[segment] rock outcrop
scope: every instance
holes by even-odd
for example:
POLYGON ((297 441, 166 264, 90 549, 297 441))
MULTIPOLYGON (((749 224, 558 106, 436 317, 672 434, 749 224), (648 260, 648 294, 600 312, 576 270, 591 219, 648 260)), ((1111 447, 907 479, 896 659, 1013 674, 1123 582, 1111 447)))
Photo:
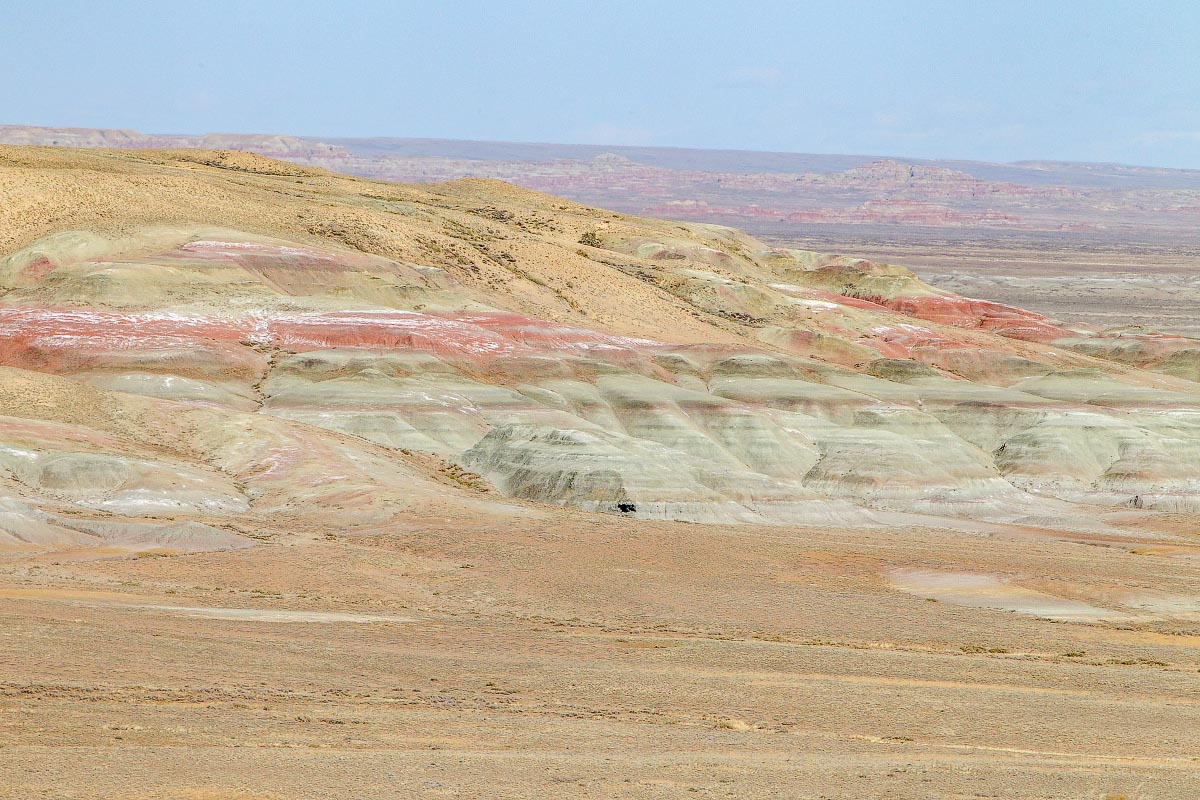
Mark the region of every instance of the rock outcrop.
POLYGON ((252 517, 280 526, 374 526, 421 502, 505 503, 499 496, 642 518, 726 523, 875 525, 942 517, 1089 530, 1110 510, 1200 511, 1200 395, 1193 340, 1138 331, 1101 333, 928 286, 903 267, 766 246, 731 228, 620 216, 485 180, 419 189, 274 168, 264 159, 244 165, 207 153, 148 152, 120 158, 0 149, 0 216, 10 237, 0 279, 0 544, 16 547, 115 546, 185 550, 253 545, 237 533, 237 520, 252 517), (54 218, 34 213, 48 203, 61 209, 54 218))

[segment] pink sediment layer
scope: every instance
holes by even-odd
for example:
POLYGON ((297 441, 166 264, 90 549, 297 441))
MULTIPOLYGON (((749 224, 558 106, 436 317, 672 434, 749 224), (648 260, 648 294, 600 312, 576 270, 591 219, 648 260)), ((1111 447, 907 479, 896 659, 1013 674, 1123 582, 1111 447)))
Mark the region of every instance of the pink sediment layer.
POLYGON ((926 321, 958 327, 986 330, 1008 338, 1038 342, 1047 342, 1071 335, 1071 332, 1058 326, 1051 320, 1039 314, 989 301, 953 296, 938 296, 897 297, 892 299, 873 298, 873 302, 891 310, 926 321))
POLYGON ((531 353, 540 350, 586 350, 594 348, 645 348, 659 345, 651 340, 617 337, 504 312, 432 314, 385 310, 377 311, 290 314, 270 317, 197 317, 158 313, 127 314, 65 309, 0 308, 0 364, 19 364, 28 361, 30 352, 44 353, 58 349, 81 348, 115 351, 168 349, 194 346, 198 340, 214 343, 274 345, 292 351, 330 348, 399 349, 470 358, 531 353))

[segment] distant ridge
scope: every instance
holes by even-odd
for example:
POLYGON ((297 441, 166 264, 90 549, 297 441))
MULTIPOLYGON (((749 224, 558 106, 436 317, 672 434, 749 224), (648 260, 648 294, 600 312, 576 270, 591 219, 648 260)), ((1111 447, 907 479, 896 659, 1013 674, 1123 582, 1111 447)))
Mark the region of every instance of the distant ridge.
POLYGON ((498 142, 420 138, 336 138, 270 134, 145 134, 130 130, 0 126, 0 144, 122 149, 200 149, 245 152, 355 176, 398 183, 433 183, 468 177, 495 179, 621 212, 654 216, 680 211, 688 220, 736 226, 776 241, 827 235, 835 225, 885 240, 905 229, 981 237, 1020 235, 1051 243, 1073 236, 1084 245, 1091 241, 1190 244, 1200 240, 1200 171, 1118 165, 1038 161, 1004 164, 959 160, 906 159, 852 154, 832 155, 656 147, 498 142))
POLYGON ((211 133, 203 134, 145 134, 134 130, 0 125, 0 143, 89 147, 226 147, 282 157, 293 147, 300 155, 315 146, 319 150, 338 148, 359 157, 449 158, 488 161, 521 161, 584 160, 611 153, 645 165, 673 169, 743 172, 839 172, 883 160, 955 169, 982 179, 1075 186, 1117 185, 1147 188, 1200 188, 1200 171, 1108 163, 1033 160, 1003 163, 958 159, 920 159, 891 154, 822 154, 724 149, 518 142, 407 137, 326 137, 268 134, 211 133))

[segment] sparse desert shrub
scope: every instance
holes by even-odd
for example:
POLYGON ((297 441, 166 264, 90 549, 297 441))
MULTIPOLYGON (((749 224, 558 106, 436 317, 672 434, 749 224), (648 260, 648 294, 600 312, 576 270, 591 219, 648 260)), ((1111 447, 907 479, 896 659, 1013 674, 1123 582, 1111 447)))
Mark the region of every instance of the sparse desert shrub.
POLYGON ((579 243, 591 247, 602 247, 603 243, 599 236, 595 231, 590 230, 583 233, 579 239, 579 243))
POLYGON ((734 718, 725 718, 717 721, 715 727, 721 730, 727 730, 739 732, 745 732, 751 730, 752 726, 743 720, 734 718))

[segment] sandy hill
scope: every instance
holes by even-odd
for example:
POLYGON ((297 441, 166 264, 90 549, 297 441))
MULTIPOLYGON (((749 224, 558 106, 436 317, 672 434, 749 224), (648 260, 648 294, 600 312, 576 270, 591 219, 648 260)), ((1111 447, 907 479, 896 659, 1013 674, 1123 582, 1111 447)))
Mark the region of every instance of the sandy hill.
POLYGON ((500 496, 647 518, 717 522, 893 524, 928 515, 1102 530, 1105 513, 1117 508, 1194 512, 1198 507, 1200 352, 1190 340, 1133 330, 1103 334, 930 287, 901 267, 768 246, 730 228, 637 218, 578 205, 489 179, 416 186, 375 183, 234 151, 84 151, 5 147, 0 154, 0 317, 11 419, 3 474, 14 511, 5 531, 15 545, 75 540, 54 515, 67 508, 197 523, 292 508, 338 509, 340 520, 382 524, 422 488, 434 503, 448 483, 468 494, 489 487, 500 496), (153 413, 173 422, 129 432, 125 420, 153 413), (63 416, 86 385, 93 414, 63 416), (36 406, 22 402, 36 384, 55 400, 36 406))

